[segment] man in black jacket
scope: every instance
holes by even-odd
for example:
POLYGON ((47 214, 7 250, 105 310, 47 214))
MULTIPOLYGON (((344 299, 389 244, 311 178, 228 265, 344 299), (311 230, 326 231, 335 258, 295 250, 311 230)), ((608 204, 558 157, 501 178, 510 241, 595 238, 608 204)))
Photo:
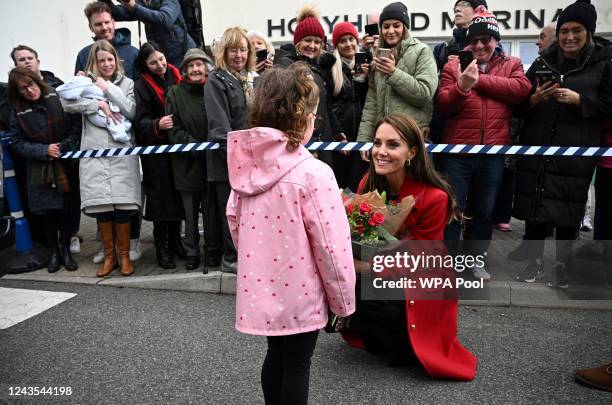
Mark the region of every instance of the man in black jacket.
POLYGON ((25 45, 19 45, 13 49, 10 55, 16 67, 23 67, 35 73, 47 84, 53 88, 56 88, 64 82, 55 76, 51 71, 40 71, 40 62, 37 51, 30 47, 25 45))

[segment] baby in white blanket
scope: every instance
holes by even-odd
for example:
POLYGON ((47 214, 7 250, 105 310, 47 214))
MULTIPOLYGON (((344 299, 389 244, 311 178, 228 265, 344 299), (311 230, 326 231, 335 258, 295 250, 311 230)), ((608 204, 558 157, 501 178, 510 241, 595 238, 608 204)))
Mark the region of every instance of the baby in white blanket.
POLYGON ((102 109, 98 109, 98 113, 86 114, 87 119, 95 126, 108 129, 112 137, 116 142, 127 143, 130 141, 129 131, 133 124, 120 113, 120 109, 107 99, 101 89, 93 83, 89 77, 79 76, 75 76, 67 82, 55 89, 60 97, 67 100, 77 100, 81 98, 96 100, 102 100, 107 102, 112 112, 117 113, 121 116, 121 121, 118 123, 111 119, 107 119, 106 115, 102 109))

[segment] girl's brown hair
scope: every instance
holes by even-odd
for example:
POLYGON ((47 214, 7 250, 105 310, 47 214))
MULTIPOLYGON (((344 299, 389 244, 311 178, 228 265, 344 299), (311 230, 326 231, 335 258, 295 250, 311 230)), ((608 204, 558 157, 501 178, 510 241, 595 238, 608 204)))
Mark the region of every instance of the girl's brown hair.
POLYGON ((245 67, 246 71, 251 71, 255 68, 256 57, 254 48, 250 42, 244 29, 240 27, 233 27, 225 30, 218 46, 218 48, 215 54, 215 66, 219 69, 227 71, 230 70, 226 60, 227 54, 227 50, 230 48, 237 48, 241 46, 241 40, 244 39, 247 45, 248 53, 247 61, 245 67))
POLYGON ((52 90, 38 75, 26 68, 20 67, 16 67, 9 72, 8 87, 8 97, 11 104, 16 105, 17 103, 27 101, 19 91, 19 86, 17 82, 19 80, 23 80, 28 82, 31 80, 41 89, 41 97, 43 97, 51 92, 52 90))
MULTIPOLYGON (((382 124, 388 124, 398 133, 403 141, 407 143, 409 148, 415 147, 416 152, 409 165, 404 167, 407 176, 411 179, 443 190, 448 196, 449 202, 447 211, 449 222, 453 220, 463 218, 457 204, 455 194, 451 187, 433 167, 426 149, 423 137, 419 127, 415 120, 403 114, 392 114, 384 117, 376 124, 375 133, 382 124)), ((374 162, 372 158, 368 170, 366 186, 365 192, 377 190, 380 192, 384 191, 391 192, 390 187, 385 176, 378 175, 375 170, 374 162)))
POLYGON ((123 76, 124 72, 124 68, 120 58, 115 48, 109 41, 105 40, 97 40, 91 47, 86 66, 86 71, 93 73, 97 76, 102 77, 97 65, 97 53, 100 51, 105 51, 110 53, 114 56, 116 65, 116 69, 115 74, 118 70, 123 76))
POLYGON ((288 138, 288 144, 291 149, 296 149, 302 140, 308 123, 308 115, 316 112, 319 99, 319 90, 313 78, 312 73, 306 64, 298 61, 287 68, 274 67, 266 70, 260 78, 254 94, 254 99, 250 106, 248 114, 248 127, 270 127, 285 132, 288 138))

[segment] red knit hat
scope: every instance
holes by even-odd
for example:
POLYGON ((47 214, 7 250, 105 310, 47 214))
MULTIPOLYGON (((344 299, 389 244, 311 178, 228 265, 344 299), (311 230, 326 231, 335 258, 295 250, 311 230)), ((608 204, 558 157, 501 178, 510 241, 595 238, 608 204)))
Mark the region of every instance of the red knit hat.
POLYGON ((321 24, 318 19, 319 17, 317 10, 312 6, 305 6, 298 12, 297 21, 298 23, 295 29, 293 40, 294 45, 300 42, 305 37, 310 36, 314 36, 324 40, 325 36, 325 33, 321 24))
POLYGON ((358 33, 354 25, 350 22, 342 22, 335 25, 333 30, 332 39, 333 46, 337 48, 337 44, 342 37, 346 35, 350 35, 354 37, 358 42, 358 33))
POLYGON ((475 9, 475 13, 472 17, 467 33, 467 37, 468 41, 472 38, 479 35, 490 35, 498 41, 500 40, 500 34, 497 20, 494 14, 490 13, 484 6, 480 5, 475 9))

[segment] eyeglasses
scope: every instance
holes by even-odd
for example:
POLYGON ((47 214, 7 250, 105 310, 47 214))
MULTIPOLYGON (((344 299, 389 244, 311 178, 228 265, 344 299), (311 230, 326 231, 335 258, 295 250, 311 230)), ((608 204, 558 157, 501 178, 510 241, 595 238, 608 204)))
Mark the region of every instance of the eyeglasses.
POLYGON ((465 8, 472 8, 472 6, 469 2, 465 1, 461 1, 457 3, 454 9, 460 8, 464 9, 465 8))
POLYGON ((492 36, 484 36, 482 37, 477 37, 471 38, 468 42, 470 45, 475 46, 480 42, 485 46, 489 44, 492 39, 492 36))
POLYGON ((24 86, 22 86, 18 87, 18 89, 19 93, 23 94, 27 94, 28 91, 33 91, 38 88, 38 85, 32 80, 31 80, 24 86))

